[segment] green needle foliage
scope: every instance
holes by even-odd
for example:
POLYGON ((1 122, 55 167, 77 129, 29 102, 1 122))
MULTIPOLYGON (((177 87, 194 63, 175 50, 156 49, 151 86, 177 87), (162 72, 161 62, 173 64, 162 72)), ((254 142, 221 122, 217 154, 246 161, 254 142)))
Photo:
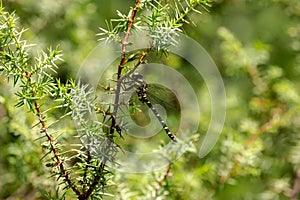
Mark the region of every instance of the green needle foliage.
MULTIPOLYGON (((16 107, 26 106, 36 118, 34 126, 40 131, 36 139, 40 142, 44 150, 44 154, 41 158, 46 167, 48 167, 57 181, 57 185, 61 185, 61 190, 55 190, 62 195, 57 194, 61 199, 70 188, 79 199, 86 199, 91 196, 96 199, 101 197, 105 194, 103 190, 108 180, 111 173, 107 170, 104 160, 92 158, 89 146, 85 147, 76 140, 71 143, 63 144, 60 140, 64 134, 75 131, 61 127, 65 123, 64 118, 68 118, 75 121, 79 119, 79 138, 84 137, 92 138, 93 135, 97 133, 100 137, 99 128, 83 120, 83 115, 87 112, 91 112, 94 108, 89 107, 92 103, 89 92, 84 92, 85 88, 78 85, 71 81, 65 84, 62 84, 52 76, 56 72, 57 66, 56 62, 61 61, 62 53, 57 49, 49 49, 47 53, 43 52, 31 59, 29 52, 29 47, 22 38, 23 31, 19 31, 16 25, 15 14, 9 14, 1 9, 1 70, 7 78, 7 81, 13 80, 14 87, 18 88, 15 94, 17 98, 16 107), (60 110, 65 110, 62 112, 57 112, 60 110), (80 134, 84 132, 84 135, 80 134)), ((111 144, 109 150, 105 149, 105 153, 109 155, 109 151, 114 148, 111 144)))
MULTIPOLYGON (((95 90, 86 85, 70 80, 64 83, 54 77, 58 69, 58 65, 62 63, 62 53, 58 47, 54 49, 50 48, 45 52, 35 54, 30 50, 35 47, 27 43, 23 38, 24 30, 19 28, 17 19, 14 13, 7 13, 1 6, 1 35, 0 68, 2 75, 8 82, 12 80, 16 102, 14 106, 18 108, 24 107, 36 118, 29 118, 32 125, 32 130, 26 130, 35 134, 29 136, 40 144, 44 154, 40 156, 41 164, 48 168, 50 174, 48 179, 55 180, 52 190, 46 189, 46 183, 40 186, 39 198, 48 199, 62 199, 73 197, 81 200, 88 199, 101 199, 107 196, 113 196, 115 191, 107 189, 117 184, 113 182, 114 172, 108 168, 108 164, 115 164, 115 156, 122 148, 116 141, 116 137, 123 137, 121 129, 115 118, 118 110, 117 102, 107 109, 103 110, 104 105, 96 103, 95 90), (100 115, 98 121, 90 117, 95 114, 100 115)), ((141 1, 137 0, 127 16, 118 12, 119 19, 111 20, 108 24, 107 30, 103 29, 100 35, 106 39, 110 38, 119 39, 123 43, 120 63, 118 71, 118 80, 128 72, 129 67, 124 65, 129 61, 136 61, 135 68, 143 63, 147 54, 154 50, 158 51, 162 50, 166 52, 168 46, 176 43, 176 33, 188 19, 186 18, 190 12, 196 11, 196 5, 209 6, 207 1, 141 1), (149 32, 153 42, 146 51, 141 54, 139 58, 131 58, 126 56, 126 44, 132 29, 144 29, 149 32), (125 33, 124 38, 117 38, 120 33, 125 33), (126 66, 127 72, 121 72, 126 66)), ((171 163, 167 172, 163 178, 153 187, 154 193, 144 195, 154 198, 166 195, 168 189, 165 184, 171 169, 171 163)), ((7 115, 11 115, 8 100, 4 99, 7 115)), ((116 96, 120 95, 120 85, 116 85, 116 96)), ((0 194, 5 198, 8 194, 0 194)))
MULTIPOLYGON (((300 17, 298 0, 254 1, 160 0, 141 0, 131 1, 130 8, 125 7, 125 1, 120 1, 122 6, 113 19, 106 21, 106 27, 100 28, 99 39, 107 41, 114 40, 120 43, 120 58, 113 64, 114 74, 101 89, 61 76, 61 69, 71 72, 75 66, 79 66, 80 58, 85 57, 95 44, 93 33, 86 22, 94 22, 99 25, 102 12, 109 13, 109 9, 103 9, 103 5, 111 5, 113 1, 95 1, 91 0, 75 1, 17 1, 2 1, 8 8, 17 12, 7 12, 1 5, 0 14, 0 156, 0 199, 141 199, 257 199, 262 200, 287 199, 296 200, 300 198, 300 104, 299 87, 300 17), (141 145, 126 134, 126 123, 119 122, 116 116, 122 115, 124 107, 133 110, 133 114, 138 114, 138 110, 149 109, 137 105, 139 100, 132 97, 133 105, 123 105, 117 97, 122 93, 122 82, 148 61, 160 61, 170 65, 175 63, 175 68, 187 76, 193 77, 194 73, 187 67, 188 63, 168 53, 168 47, 177 44, 178 32, 187 31, 193 38, 201 40, 207 46, 219 67, 226 87, 227 97, 227 116, 221 137, 210 154, 200 160, 196 147, 200 142, 197 134, 178 144, 180 149, 165 148, 165 142, 150 141, 141 145), (168 164, 161 170, 146 174, 121 173, 118 169, 117 156, 122 157, 126 148, 142 152, 149 149, 159 151, 168 164), (148 47, 135 52, 129 52, 130 36, 136 31, 142 31, 152 39, 148 47), (115 93, 113 102, 103 102, 97 92, 104 89, 104 94, 115 93), (49 48, 45 51, 41 51, 45 38, 50 38, 48 43, 62 43, 61 47, 49 48), (36 38, 37 46, 28 43, 24 38, 36 38), (44 29, 55 21, 55 30, 44 29), (177 161, 171 162, 181 152, 186 152, 177 161), (33 29, 25 30, 29 23, 33 29), (62 25, 66 20, 66 26, 62 25)), ((199 129, 199 133, 205 133, 210 119, 209 96, 197 78, 196 84, 202 108, 199 129)), ((166 102, 172 104, 173 93, 166 102)), ((161 95, 157 102, 169 97, 161 95)), ((177 122, 177 115, 171 123, 177 122)))

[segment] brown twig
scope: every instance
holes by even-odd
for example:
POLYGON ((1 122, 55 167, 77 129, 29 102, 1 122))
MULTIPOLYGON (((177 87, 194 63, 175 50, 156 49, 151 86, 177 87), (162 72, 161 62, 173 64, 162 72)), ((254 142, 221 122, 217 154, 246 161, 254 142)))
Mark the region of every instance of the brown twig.
POLYGON ((292 200, 298 200, 299 195, 300 191, 300 169, 297 169, 294 176, 293 185, 292 189, 289 194, 291 195, 289 195, 291 199, 292 200))
MULTIPOLYGON (((279 106, 271 110, 274 112, 271 112, 270 120, 261 125, 257 131, 258 132, 253 133, 245 143, 245 150, 250 148, 255 142, 259 137, 262 134, 275 128, 279 127, 282 122, 285 121, 290 118, 297 113, 297 110, 293 109, 287 110, 289 111, 284 112, 281 105, 277 105, 279 106)), ((220 183, 224 184, 227 182, 229 178, 235 175, 234 172, 235 168, 239 163, 238 159, 236 158, 235 157, 233 166, 231 170, 227 176, 224 176, 220 177, 219 181, 220 183)))
POLYGON ((260 76, 260 74, 256 66, 251 66, 247 65, 246 68, 249 75, 253 83, 256 87, 260 93, 264 93, 266 91, 267 87, 266 83, 264 81, 260 76))
POLYGON ((88 190, 83 192, 83 193, 78 196, 78 199, 80 200, 84 200, 88 199, 94 190, 97 185, 99 184, 101 177, 101 176, 103 173, 106 163, 107 160, 104 160, 100 165, 100 167, 99 167, 97 175, 95 176, 93 181, 90 186, 88 190))
MULTIPOLYGON (((114 109, 112 113, 111 112, 102 110, 103 109, 101 109, 97 111, 107 115, 110 115, 111 117, 112 122, 110 128, 110 136, 108 139, 108 141, 106 149, 107 151, 110 149, 113 142, 113 134, 117 124, 116 123, 116 116, 117 114, 121 88, 121 84, 123 80, 121 74, 122 74, 122 70, 124 66, 126 63, 126 47, 128 43, 129 36, 134 22, 135 17, 140 5, 140 0, 136 0, 136 2, 131 14, 131 17, 128 19, 129 23, 124 39, 122 43, 122 49, 121 60, 118 66, 118 81, 115 93, 114 109)), ((79 196, 78 196, 80 200, 84 200, 88 198, 92 193, 95 188, 101 181, 101 176, 104 172, 108 157, 104 157, 98 169, 98 173, 97 174, 94 178, 88 190, 84 192, 79 196)), ((146 55, 150 52, 150 47, 148 51, 148 48, 142 55, 137 63, 134 68, 134 71, 144 60, 146 55)))
POLYGON ((157 180, 158 187, 155 188, 155 197, 158 197, 159 193, 159 190, 167 180, 167 179, 170 175, 173 164, 171 163, 169 163, 166 171, 163 175, 163 177, 159 180, 157 180))
POLYGON ((118 79, 118 83, 115 92, 116 96, 115 94, 114 108, 112 118, 112 124, 110 130, 110 134, 113 134, 114 130, 114 128, 116 125, 116 117, 118 109, 118 105, 120 96, 119 95, 121 88, 121 82, 120 82, 122 70, 125 64, 126 60, 126 47, 128 43, 129 36, 134 22, 135 17, 140 5, 140 0, 136 0, 136 2, 131 14, 131 17, 127 20, 129 20, 129 24, 127 29, 126 34, 122 43, 122 51, 121 60, 118 66, 118 75, 117 73, 118 79))
POLYGON ((120 77, 120 78, 117 83, 117 86, 115 92, 116 96, 115 94, 114 110, 111 116, 112 116, 112 124, 110 130, 111 135, 114 131, 114 127, 116 127, 116 118, 118 110, 119 101, 121 88, 121 85, 125 78, 129 77, 140 65, 144 62, 145 58, 151 50, 152 49, 152 45, 151 47, 147 48, 142 54, 138 61, 132 69, 125 75, 120 77))
POLYGON ((56 161, 56 165, 59 166, 60 171, 63 175, 65 179, 65 180, 72 189, 76 194, 78 197, 80 194, 80 192, 77 187, 75 187, 72 183, 71 178, 69 174, 65 168, 62 161, 59 156, 54 144, 54 140, 51 136, 47 131, 47 127, 45 119, 45 117, 43 116, 37 101, 35 101, 34 104, 36 112, 36 114, 42 127, 41 126, 40 132, 45 134, 50 145, 51 150, 54 155, 54 157, 56 161))
MULTIPOLYGON (((80 192, 77 187, 75 187, 72 183, 71 177, 65 168, 61 159, 58 154, 58 152, 54 144, 55 141, 48 132, 47 129, 47 125, 45 120, 45 116, 43 116, 42 112, 39 105, 37 101, 34 101, 34 108, 37 116, 41 125, 40 133, 46 134, 45 135, 50 145, 50 147, 56 161, 56 165, 59 166, 60 171, 63 176, 68 184, 76 194, 78 197, 80 194, 80 192)), ((32 74, 28 72, 25 72, 25 75, 24 75, 30 86, 31 80, 31 78, 32 74)), ((33 97, 35 95, 34 91, 33 93, 33 97)))
MULTIPOLYGON (((40 132, 40 133, 45 134, 45 135, 50 146, 50 148, 54 156, 55 162, 56 160, 56 165, 59 166, 60 173, 62 174, 69 187, 77 194, 75 195, 80 195, 80 192, 77 187, 75 187, 72 183, 72 182, 71 178, 64 165, 63 166, 63 162, 59 156, 58 152, 55 146, 55 141, 48 132, 46 122, 41 110, 39 104, 37 100, 35 100, 34 99, 32 108, 39 120, 39 124, 41 125, 40 132)), ((25 56, 26 54, 24 51, 24 49, 19 41, 19 40, 12 30, 13 39, 15 43, 17 49, 20 51, 18 55, 22 57, 22 60, 26 60, 25 56)), ((24 69, 20 68, 24 74, 23 76, 24 76, 27 81, 28 85, 32 86, 32 79, 31 79, 33 72, 35 73, 35 71, 29 72, 28 66, 24 69)), ((36 93, 33 87, 31 90, 32 97, 35 97, 36 93)), ((3 16, 7 24, 10 23, 7 18, 3 16)))
POLYGON ((140 0, 136 0, 136 2, 131 14, 131 16, 132 17, 128 18, 129 23, 124 39, 122 43, 122 51, 121 60, 118 66, 118 80, 120 79, 122 70, 126 61, 126 47, 128 43, 129 36, 134 22, 135 17, 140 5, 140 0))

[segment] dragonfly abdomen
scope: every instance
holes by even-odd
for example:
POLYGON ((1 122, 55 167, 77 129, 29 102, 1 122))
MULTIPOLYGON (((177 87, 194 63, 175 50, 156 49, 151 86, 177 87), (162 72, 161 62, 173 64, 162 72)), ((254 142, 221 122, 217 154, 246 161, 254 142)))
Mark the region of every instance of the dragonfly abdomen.
POLYGON ((161 117, 157 111, 153 106, 151 102, 149 100, 147 96, 147 85, 145 84, 139 84, 137 88, 136 87, 136 92, 138 96, 138 98, 141 102, 145 104, 150 108, 157 118, 170 139, 175 142, 177 142, 177 141, 174 135, 170 130, 165 122, 161 117))
POLYGON ((148 106, 156 116, 159 121, 161 124, 163 128, 167 134, 169 138, 175 142, 177 142, 177 141, 174 135, 170 130, 165 122, 161 117, 157 111, 152 105, 149 101, 146 103, 148 106))

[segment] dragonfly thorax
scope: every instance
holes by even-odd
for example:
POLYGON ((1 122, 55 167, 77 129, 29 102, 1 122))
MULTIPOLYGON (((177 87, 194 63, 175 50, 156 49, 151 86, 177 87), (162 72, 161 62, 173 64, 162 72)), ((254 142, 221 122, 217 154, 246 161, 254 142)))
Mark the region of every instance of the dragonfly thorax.
POLYGON ((136 88, 135 89, 135 91, 138 97, 138 100, 149 107, 155 115, 162 126, 164 130, 170 138, 172 140, 175 142, 177 141, 175 137, 172 133, 168 127, 166 123, 159 114, 158 112, 152 104, 148 96, 148 85, 143 79, 143 75, 142 75, 139 73, 133 73, 131 76, 131 80, 133 81, 126 82, 132 84, 128 89, 136 88))

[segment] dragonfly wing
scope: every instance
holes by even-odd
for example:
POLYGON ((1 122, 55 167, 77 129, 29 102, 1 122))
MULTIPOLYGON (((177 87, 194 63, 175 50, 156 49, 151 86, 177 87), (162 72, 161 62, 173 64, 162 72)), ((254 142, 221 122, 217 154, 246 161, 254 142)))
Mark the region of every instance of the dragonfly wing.
POLYGON ((163 86, 164 85, 156 84, 148 84, 148 97, 152 104, 159 104, 165 108, 167 112, 172 114, 176 114, 180 113, 180 104, 174 92, 168 88, 163 86))

